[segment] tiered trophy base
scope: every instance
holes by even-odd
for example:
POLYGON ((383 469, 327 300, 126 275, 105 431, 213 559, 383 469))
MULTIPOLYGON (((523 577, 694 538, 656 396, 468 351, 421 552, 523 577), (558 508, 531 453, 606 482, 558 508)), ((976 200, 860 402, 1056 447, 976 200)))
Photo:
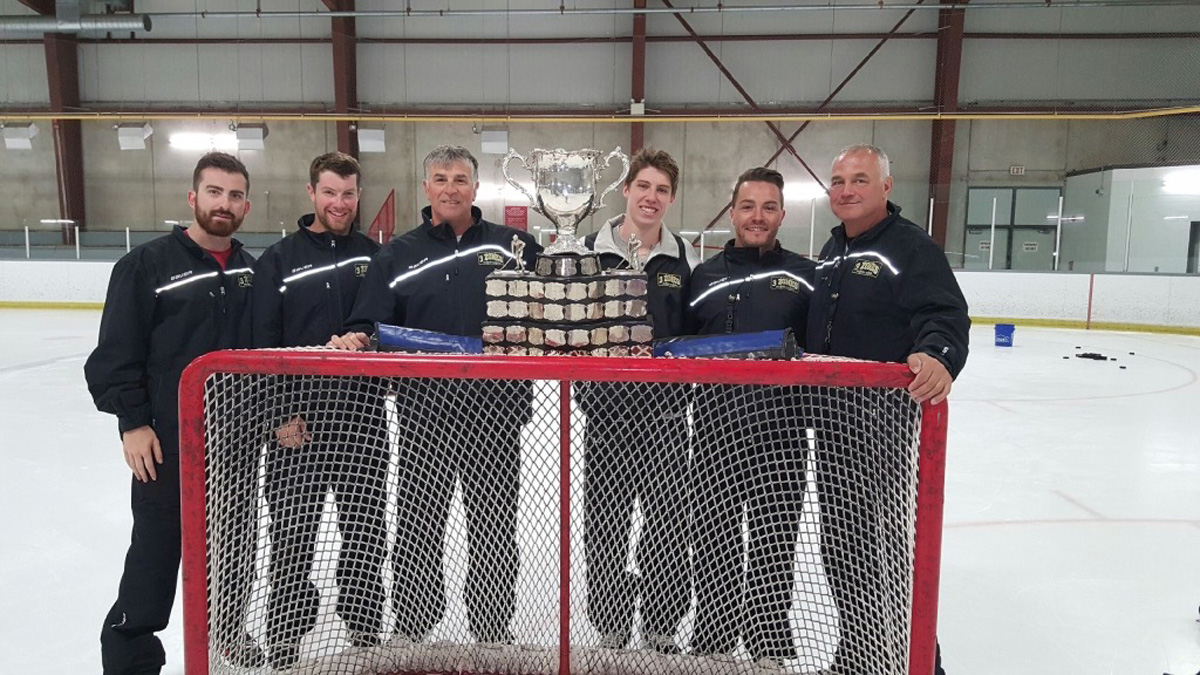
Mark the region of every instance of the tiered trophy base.
POLYGON ((498 271, 489 275, 487 282, 487 318, 483 326, 484 352, 488 354, 535 355, 650 356, 653 334, 646 303, 647 281, 645 273, 625 270, 602 271, 596 253, 539 255, 534 271, 498 271))

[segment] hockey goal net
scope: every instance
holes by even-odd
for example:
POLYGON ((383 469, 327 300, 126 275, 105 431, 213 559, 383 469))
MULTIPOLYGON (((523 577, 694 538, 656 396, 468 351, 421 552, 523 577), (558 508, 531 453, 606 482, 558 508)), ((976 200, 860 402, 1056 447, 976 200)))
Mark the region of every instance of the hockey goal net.
POLYGON ((929 674, 933 671, 940 541, 946 406, 917 405, 904 389, 912 377, 904 366, 834 360, 763 362, 716 360, 423 356, 307 350, 216 352, 193 362, 180 385, 186 673, 207 673, 829 673, 863 675, 929 674))

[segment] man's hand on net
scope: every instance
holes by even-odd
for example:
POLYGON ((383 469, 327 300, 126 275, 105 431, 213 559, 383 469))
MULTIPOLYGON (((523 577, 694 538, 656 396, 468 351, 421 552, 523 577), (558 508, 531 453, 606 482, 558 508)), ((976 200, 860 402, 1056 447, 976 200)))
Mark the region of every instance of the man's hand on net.
POLYGON ((298 416, 294 416, 276 430, 275 434, 280 447, 292 449, 299 448, 304 444, 311 441, 311 434, 307 432, 305 420, 298 416))
POLYGON ((139 481, 145 483, 158 479, 155 464, 163 464, 163 456, 160 442, 154 430, 148 424, 122 433, 122 441, 124 457, 127 464, 139 481))
POLYGON ((353 351, 360 351, 366 349, 370 343, 369 337, 365 333, 357 332, 349 332, 341 336, 333 335, 326 346, 342 350, 353 351))
POLYGON ((915 376, 907 389, 920 404, 927 400, 936 405, 945 400, 951 390, 953 380, 947 369, 938 359, 923 353, 913 353, 907 359, 907 365, 915 376))

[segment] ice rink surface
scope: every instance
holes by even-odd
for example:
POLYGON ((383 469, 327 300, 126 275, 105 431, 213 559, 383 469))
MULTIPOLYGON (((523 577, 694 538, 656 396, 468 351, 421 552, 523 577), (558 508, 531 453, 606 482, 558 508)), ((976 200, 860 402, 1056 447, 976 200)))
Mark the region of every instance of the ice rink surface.
MULTIPOLYGON (((1200 337, 1044 329, 1017 326, 1014 348, 994 348, 990 324, 972 330, 972 355, 951 397, 939 632, 949 675, 1007 675, 1194 674, 1200 671, 1200 383, 1200 337), (1086 351, 1117 359, 1104 361, 1077 358, 1086 351)), ((83 381, 82 364, 96 341, 99 311, 0 310, 0 536, 0 673, 70 675, 99 672, 98 637, 100 622, 114 598, 131 522, 128 503, 129 472, 123 462, 114 418, 95 411, 83 381)), ((170 627, 162 634, 169 655, 165 673, 182 674, 182 639, 178 607, 170 627)))

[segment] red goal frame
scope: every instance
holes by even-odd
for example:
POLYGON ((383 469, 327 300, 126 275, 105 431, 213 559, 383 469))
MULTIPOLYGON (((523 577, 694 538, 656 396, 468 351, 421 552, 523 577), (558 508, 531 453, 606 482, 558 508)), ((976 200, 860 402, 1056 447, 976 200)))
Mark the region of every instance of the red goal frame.
MULTIPOLYGON (((570 504, 571 382, 576 380, 622 382, 665 382, 711 384, 797 385, 902 389, 912 381, 913 375, 905 365, 805 357, 795 361, 745 361, 741 360, 415 355, 339 352, 320 350, 238 350, 209 353, 195 360, 182 374, 179 396, 183 598, 185 671, 189 675, 208 674, 207 558, 205 508, 205 455, 204 392, 207 379, 217 373, 560 381, 560 420, 559 429, 560 457, 559 503, 561 523, 559 664, 562 671, 570 670, 570 504)), ((922 403, 911 619, 909 674, 928 675, 934 671, 944 492, 944 467, 948 409, 946 402, 935 405, 922 403)))

